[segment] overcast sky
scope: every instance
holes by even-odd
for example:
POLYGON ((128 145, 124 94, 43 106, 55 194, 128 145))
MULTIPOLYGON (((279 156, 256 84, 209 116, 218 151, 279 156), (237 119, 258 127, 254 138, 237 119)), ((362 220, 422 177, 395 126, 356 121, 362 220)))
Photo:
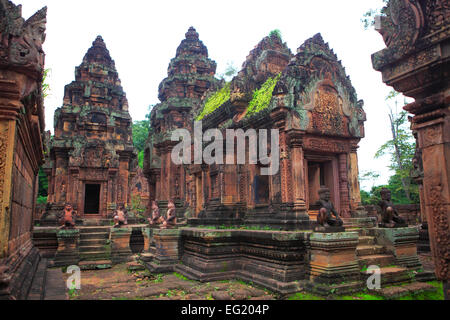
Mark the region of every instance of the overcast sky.
MULTIPOLYGON (((293 52, 307 39, 320 32, 342 62, 360 99, 364 100, 368 120, 365 124, 366 137, 361 141, 358 154, 360 173, 370 170, 378 171, 382 176, 374 184, 386 183, 389 176, 388 158, 374 159, 374 155, 378 148, 391 137, 385 97, 391 89, 382 83, 381 74, 372 69, 371 54, 385 47, 381 36, 373 29, 365 30, 360 20, 367 9, 381 7, 382 0, 347 0, 343 1, 329 0, 279 0, 275 1, 257 0, 229 0, 225 1, 207 0, 168 0, 162 1, 124 0, 12 0, 16 4, 22 4, 23 15, 26 19, 43 6, 48 6, 46 41, 44 47, 46 54, 46 67, 51 69, 49 81, 51 92, 46 101, 46 130, 53 130, 53 117, 55 109, 62 106, 65 85, 74 80, 74 68, 80 64, 84 55, 98 34, 102 36, 114 60, 129 102, 131 116, 135 121, 144 119, 150 105, 158 103, 158 85, 167 75, 168 64, 175 55, 176 49, 190 26, 194 26, 208 49, 210 58, 218 63, 217 73, 223 72, 229 62, 240 68, 249 52, 257 43, 273 29, 280 29, 283 39, 293 52)), ((369 190, 373 182, 362 182, 362 188, 369 190)))

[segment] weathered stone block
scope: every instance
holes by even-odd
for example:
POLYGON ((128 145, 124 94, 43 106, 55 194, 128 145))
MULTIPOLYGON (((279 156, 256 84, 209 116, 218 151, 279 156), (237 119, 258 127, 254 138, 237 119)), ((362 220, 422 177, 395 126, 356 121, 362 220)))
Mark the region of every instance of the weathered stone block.
POLYGON ((306 277, 306 247, 305 242, 306 236, 305 232, 265 231, 247 230, 217 230, 190 228, 184 228, 182 232, 182 244, 183 248, 182 259, 182 264, 178 264, 175 269, 189 278, 201 281, 209 281, 231 279, 240 279, 258 284, 280 293, 285 294, 301 290, 301 283, 306 277))
POLYGON ((132 230, 128 228, 123 227, 121 228, 111 228, 110 236, 111 238, 111 259, 113 263, 119 263, 129 261, 132 255, 132 252, 130 246, 130 238, 132 230))
POLYGON ((179 262, 180 254, 179 246, 181 233, 180 229, 153 229, 153 235, 155 243, 155 253, 153 261, 146 264, 151 272, 169 272, 173 271, 173 266, 179 262))
POLYGON ((356 256, 356 248, 359 241, 357 232, 342 232, 340 233, 312 233, 309 238, 310 250, 310 279, 312 283, 309 288, 316 292, 323 294, 327 294, 331 291, 340 289, 340 292, 355 290, 360 286, 359 282, 360 278, 359 272, 359 268, 356 256))
POLYGON ((63 266, 76 265, 80 262, 79 245, 80 233, 79 229, 75 229, 71 230, 57 230, 58 248, 55 257, 55 261, 54 266, 63 266))
POLYGON ((370 231, 376 236, 377 244, 383 245, 386 249, 387 253, 390 253, 394 255, 396 264, 407 267, 410 269, 420 269, 422 266, 417 255, 417 244, 419 237, 419 232, 418 227, 408 227, 404 228, 376 228, 370 231))

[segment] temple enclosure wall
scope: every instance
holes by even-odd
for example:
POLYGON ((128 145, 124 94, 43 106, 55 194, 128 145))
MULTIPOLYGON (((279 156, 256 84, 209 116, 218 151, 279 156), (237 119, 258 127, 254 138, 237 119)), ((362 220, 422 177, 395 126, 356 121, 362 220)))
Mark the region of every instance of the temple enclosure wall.
POLYGON ((403 108, 413 115, 410 120, 413 133, 416 138, 417 150, 413 161, 415 179, 420 185, 419 190, 423 219, 428 225, 429 237, 438 279, 443 281, 446 298, 450 297, 450 257, 449 253, 450 243, 450 83, 450 10, 448 1, 427 0, 423 1, 411 1, 391 0, 386 5, 383 16, 379 19, 377 27, 385 42, 386 48, 372 55, 372 62, 374 69, 382 73, 383 82, 407 96, 416 100, 403 108))
POLYGON ((0 35, 3 40, 0 45, 0 191, 0 299, 26 299, 34 290, 43 291, 42 283, 38 283, 36 272, 40 263, 45 264, 32 242, 33 212, 34 214, 37 189, 37 174, 44 157, 42 139, 45 125, 42 84, 44 68, 44 54, 42 47, 45 37, 46 7, 39 11, 26 21, 21 16, 21 7, 2 0, 0 4, 0 15, 2 19, 0 35))

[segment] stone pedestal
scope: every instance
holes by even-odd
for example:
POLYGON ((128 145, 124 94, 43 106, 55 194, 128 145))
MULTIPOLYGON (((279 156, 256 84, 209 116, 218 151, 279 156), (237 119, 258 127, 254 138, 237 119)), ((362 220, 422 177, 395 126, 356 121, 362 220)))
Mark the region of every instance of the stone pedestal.
POLYGON ((394 255, 396 264, 413 269, 421 269, 422 266, 417 255, 417 244, 419 237, 419 232, 418 227, 407 227, 405 228, 374 228, 372 231, 377 240, 377 243, 385 247, 387 252, 394 255))
POLYGON ((144 246, 143 253, 148 253, 150 249, 150 247, 152 243, 152 239, 153 229, 149 227, 144 227, 146 228, 142 228, 142 234, 144 238, 144 246))
POLYGON ((130 238, 132 231, 131 229, 124 227, 120 228, 111 228, 110 234, 111 246, 111 261, 115 264, 129 261, 132 255, 132 252, 130 246, 130 238))
POLYGON ((346 293, 356 291, 361 288, 358 262, 356 256, 356 248, 358 244, 358 232, 340 232, 338 233, 312 233, 309 238, 310 248, 310 278, 311 282, 307 285, 307 290, 324 295, 346 293))
POLYGON ((153 261, 146 263, 147 268, 152 272, 156 273, 171 272, 174 270, 174 266, 178 263, 180 258, 179 249, 180 235, 181 233, 179 229, 153 229, 153 236, 155 243, 155 249, 156 247, 155 255, 153 261))
POLYGON ((54 266, 57 267, 63 266, 78 265, 79 261, 80 261, 79 248, 80 231, 77 229, 59 230, 57 232, 58 247, 55 257, 55 261, 54 266))
POLYGON ((377 218, 375 217, 370 217, 366 216, 367 217, 342 218, 342 219, 344 223, 344 227, 349 228, 372 228, 377 226, 377 218))

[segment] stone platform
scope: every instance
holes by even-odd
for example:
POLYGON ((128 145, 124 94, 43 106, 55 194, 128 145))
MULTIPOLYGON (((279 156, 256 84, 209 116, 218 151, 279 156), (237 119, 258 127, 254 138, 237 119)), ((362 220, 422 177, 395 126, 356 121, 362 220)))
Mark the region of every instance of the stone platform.
POLYGON ((72 265, 79 265, 81 269, 101 269, 110 268, 113 264, 125 262, 129 261, 133 254, 132 249, 133 245, 137 245, 141 249, 149 246, 149 237, 146 225, 140 224, 130 224, 117 229, 110 226, 99 225, 99 221, 91 221, 72 229, 61 229, 53 227, 35 227, 33 231, 33 238, 36 246, 49 261, 49 265, 61 267, 72 265), (143 242, 138 244, 134 242, 139 241, 143 242), (86 224, 94 224, 87 227, 86 224), (136 233, 140 237, 134 236, 136 233))
POLYGON ((354 293, 366 288, 366 282, 370 274, 366 273, 367 266, 376 266, 380 268, 383 287, 417 281, 427 281, 435 279, 430 273, 423 271, 415 248, 418 235, 417 228, 382 229, 378 228, 354 228, 348 232, 326 233, 317 233, 309 231, 289 231, 195 228, 186 227, 178 230, 155 230, 155 245, 145 256, 147 268, 153 272, 170 272, 175 271, 191 279, 206 282, 222 280, 239 279, 252 282, 283 295, 304 290, 321 295, 354 293), (165 260, 170 264, 160 263, 165 260))

